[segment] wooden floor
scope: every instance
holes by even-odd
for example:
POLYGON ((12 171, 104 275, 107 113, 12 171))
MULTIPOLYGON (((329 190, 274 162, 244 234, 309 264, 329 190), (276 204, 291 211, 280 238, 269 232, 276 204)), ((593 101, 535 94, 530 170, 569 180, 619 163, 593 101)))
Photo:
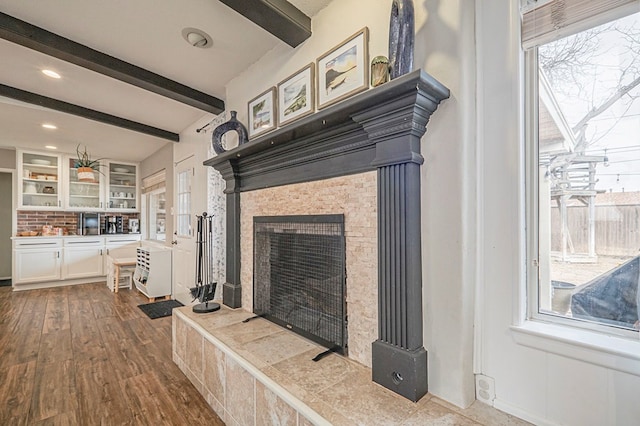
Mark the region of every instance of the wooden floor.
POLYGON ((150 320, 137 306, 148 301, 134 290, 122 290, 117 294, 111 293, 103 283, 90 284, 41 290, 13 292, 11 287, 0 287, 0 425, 183 425, 187 424, 210 425, 224 425, 193 386, 172 361, 171 348, 171 317, 150 320))

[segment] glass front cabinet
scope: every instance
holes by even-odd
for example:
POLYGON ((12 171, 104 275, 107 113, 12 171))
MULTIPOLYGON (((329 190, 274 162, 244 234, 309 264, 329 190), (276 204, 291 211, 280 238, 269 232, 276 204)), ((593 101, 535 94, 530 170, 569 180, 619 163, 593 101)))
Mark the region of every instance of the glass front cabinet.
POLYGON ((139 212, 139 199, 138 168, 136 164, 102 160, 99 172, 95 170, 93 180, 78 180, 75 156, 67 156, 31 151, 17 151, 18 187, 18 208, 26 210, 56 210, 85 211, 101 211, 127 213, 139 212))
POLYGON ((93 176, 93 180, 79 180, 76 165, 76 158, 72 157, 65 162, 68 171, 66 180, 68 187, 67 197, 65 205, 67 209, 71 210, 88 211, 96 211, 103 210, 105 206, 104 188, 101 184, 104 178, 103 170, 94 171, 93 176))
POLYGON ((107 165, 108 180, 107 199, 106 209, 110 211, 131 212, 138 211, 139 207, 137 165, 129 163, 113 162, 108 162, 107 165))
POLYGON ((24 208, 38 210, 57 210, 63 208, 62 199, 63 186, 61 178, 62 174, 62 165, 61 156, 35 152, 24 151, 20 151, 17 158, 18 162, 17 166, 19 174, 18 179, 18 202, 19 208, 24 208))

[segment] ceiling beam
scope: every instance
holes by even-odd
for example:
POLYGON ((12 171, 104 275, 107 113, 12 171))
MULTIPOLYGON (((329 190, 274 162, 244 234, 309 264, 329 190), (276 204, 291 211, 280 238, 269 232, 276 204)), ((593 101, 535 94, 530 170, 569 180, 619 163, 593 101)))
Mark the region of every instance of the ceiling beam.
POLYGON ((134 65, 88 47, 6 14, 0 12, 0 37, 6 40, 110 77, 213 114, 218 114, 224 111, 225 106, 224 101, 134 65))
POLYGON ((306 15, 286 0, 219 0, 223 3, 286 43, 295 48, 311 36, 311 19, 306 15))
POLYGON ((175 133, 140 123, 98 111, 26 91, 9 86, 0 84, 0 95, 5 97, 40 106, 61 112, 100 122, 106 124, 168 140, 174 142, 180 142, 179 134, 175 133))

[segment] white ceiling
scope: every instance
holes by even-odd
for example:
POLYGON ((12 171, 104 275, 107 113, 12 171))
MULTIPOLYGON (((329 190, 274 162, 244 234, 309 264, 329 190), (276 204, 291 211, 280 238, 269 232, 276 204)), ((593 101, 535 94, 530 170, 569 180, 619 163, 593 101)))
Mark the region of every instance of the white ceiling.
MULTIPOLYGON (((1 12, 210 95, 225 100, 225 85, 276 45, 283 42, 217 0, 59 0, 53 1, 31 0, 0 0, 1 12), (182 37, 181 30, 187 27, 199 28, 213 38, 213 48, 201 49, 190 46, 182 37)), ((203 111, 7 41, 0 38, 0 83, 173 132, 178 133, 205 115, 203 111), (58 81, 41 74, 43 68, 55 70, 63 76, 58 81)), ((0 96, 0 147, 18 147, 41 150, 47 145, 57 146, 59 152, 74 152, 77 144, 87 145, 92 157, 104 157, 141 161, 171 141, 5 98, 0 96), (59 129, 48 130, 41 127, 44 122, 55 124, 59 129)), ((311 18, 332 0, 288 0, 311 18)))

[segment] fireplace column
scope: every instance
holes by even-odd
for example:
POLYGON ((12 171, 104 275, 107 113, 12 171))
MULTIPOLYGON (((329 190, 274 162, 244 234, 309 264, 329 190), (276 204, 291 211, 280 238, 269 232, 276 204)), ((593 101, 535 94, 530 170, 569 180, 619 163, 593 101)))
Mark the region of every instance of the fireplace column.
POLYGON ((353 116, 354 120, 361 124, 371 140, 376 144, 376 155, 372 165, 377 168, 378 216, 378 339, 372 345, 372 377, 375 382, 415 402, 427 393, 427 353, 423 345, 421 242, 421 202, 420 167, 424 160, 420 152, 420 139, 425 132, 428 119, 439 103, 448 93, 436 93, 442 97, 421 96, 425 93, 416 92, 417 97, 402 98, 353 116))

